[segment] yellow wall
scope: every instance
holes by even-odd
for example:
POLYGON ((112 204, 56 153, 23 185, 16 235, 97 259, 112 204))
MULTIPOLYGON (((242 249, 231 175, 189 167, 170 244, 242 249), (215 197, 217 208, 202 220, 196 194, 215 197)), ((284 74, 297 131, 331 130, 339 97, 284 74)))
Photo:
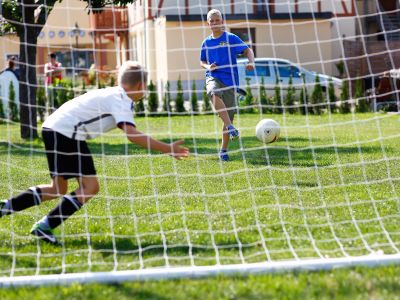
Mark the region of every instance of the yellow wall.
MULTIPOLYGON (((308 69, 332 75, 332 46, 330 24, 329 20, 321 20, 315 27, 313 22, 307 22, 303 20, 296 20, 293 26, 285 21, 275 21, 271 22, 260 20, 250 22, 227 21, 227 31, 231 28, 255 28, 257 57, 272 57, 288 59, 308 69)), ((154 22, 154 27, 147 31, 150 42, 147 54, 155 57, 155 62, 148 64, 151 80, 165 83, 167 79, 174 82, 180 75, 182 80, 199 80, 204 78, 204 71, 199 64, 200 47, 204 38, 210 34, 208 26, 202 22, 168 22, 163 18, 159 18, 154 22)), ((143 62, 143 57, 139 57, 139 61, 143 62)))
POLYGON ((89 36, 90 24, 90 19, 86 9, 85 8, 87 4, 86 2, 75 0, 70 0, 59 3, 57 2, 50 14, 46 23, 46 24, 42 30, 42 34, 38 39, 38 45, 45 46, 59 47, 63 48, 66 46, 71 46, 75 47, 76 42, 75 37, 71 37, 68 33, 75 28, 75 23, 77 23, 80 29, 85 32, 84 36, 78 38, 78 43, 81 45, 90 45, 93 43, 93 39, 89 36), (48 35, 51 31, 56 35, 52 38, 48 35), (64 32, 64 37, 60 37, 60 32, 64 32))
POLYGON ((7 67, 7 63, 6 56, 11 54, 18 55, 19 53, 19 38, 14 34, 6 34, 8 35, 0 36, 0 70, 2 70, 7 67))

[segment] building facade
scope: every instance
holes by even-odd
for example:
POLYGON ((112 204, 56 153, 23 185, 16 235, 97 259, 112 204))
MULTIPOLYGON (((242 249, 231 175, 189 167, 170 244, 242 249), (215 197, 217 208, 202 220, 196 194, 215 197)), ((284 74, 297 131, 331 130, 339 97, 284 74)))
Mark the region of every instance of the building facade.
POLYGON ((204 73, 199 64, 199 55, 201 43, 210 33, 206 20, 207 12, 213 8, 219 9, 223 14, 226 21, 226 30, 236 34, 252 47, 257 57, 272 57, 288 59, 308 69, 331 75, 337 75, 335 64, 341 60, 343 56, 342 42, 344 38, 355 38, 356 28, 355 24, 356 6, 356 1, 351 0, 341 1, 291 1, 289 6, 287 0, 224 1, 206 0, 182 0, 178 1, 166 0, 150 0, 146 1, 138 1, 128 6, 129 24, 130 57, 138 60, 146 66, 150 73, 150 78, 161 89, 168 80, 173 88, 180 77, 183 82, 184 89, 188 89, 194 80, 200 90, 204 84, 204 73))

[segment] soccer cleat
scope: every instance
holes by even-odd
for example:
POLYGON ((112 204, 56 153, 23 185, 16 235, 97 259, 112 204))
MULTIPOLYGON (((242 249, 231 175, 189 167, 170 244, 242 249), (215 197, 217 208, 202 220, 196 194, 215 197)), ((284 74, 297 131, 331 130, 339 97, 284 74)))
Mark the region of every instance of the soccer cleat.
POLYGON ((30 233, 33 235, 46 242, 54 245, 58 245, 59 244, 53 233, 54 232, 50 229, 43 229, 40 225, 40 223, 35 223, 32 228, 30 233))
POLYGON ((231 140, 237 139, 239 136, 240 135, 238 130, 237 130, 232 124, 227 126, 227 131, 231 140))
POLYGON ((229 161, 229 156, 227 152, 227 150, 221 150, 219 154, 219 157, 221 161, 225 161, 225 162, 229 161))

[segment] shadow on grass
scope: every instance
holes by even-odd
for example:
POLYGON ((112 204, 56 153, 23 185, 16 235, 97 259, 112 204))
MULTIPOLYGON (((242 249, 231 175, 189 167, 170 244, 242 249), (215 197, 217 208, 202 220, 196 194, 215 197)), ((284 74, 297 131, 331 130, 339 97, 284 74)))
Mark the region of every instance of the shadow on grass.
MULTIPOLYGON (((117 238, 113 241, 110 236, 107 239, 99 240, 95 238, 90 241, 91 248, 99 252, 105 258, 112 256, 117 252, 119 256, 125 255, 130 256, 135 255, 139 255, 139 248, 136 243, 136 238, 117 238)), ((211 245, 203 246, 194 246, 190 247, 187 245, 168 245, 167 241, 167 250, 168 256, 179 257, 189 257, 190 253, 195 256, 197 255, 202 256, 205 254, 211 255, 215 255, 215 249, 208 247, 211 245)), ((162 259, 165 253, 162 240, 140 244, 141 255, 148 257, 156 257, 162 259)), ((227 240, 226 238, 224 242, 216 243, 216 245, 220 251, 232 251, 233 258, 236 253, 239 257, 240 248, 235 239, 227 240)), ((87 247, 88 243, 86 239, 69 239, 65 241, 65 248, 80 249, 87 247)))
MULTIPOLYGON (((300 166, 309 167, 314 166, 314 161, 319 166, 326 166, 334 164, 336 152, 340 155, 359 155, 359 150, 356 145, 349 147, 338 147, 328 146, 309 149, 309 139, 296 137, 286 138, 282 141, 269 146, 262 148, 262 144, 254 137, 242 137, 240 143, 237 141, 231 143, 230 150, 232 150, 231 161, 241 161, 244 157, 247 163, 254 165, 289 166, 300 166), (237 152, 241 145, 246 150, 237 152), (297 145, 295 147, 290 145, 297 145)), ((148 153, 148 151, 135 145, 128 143, 120 144, 100 143, 95 140, 89 142, 89 148, 94 156, 103 155, 107 156, 120 155, 143 155, 148 153)), ((36 156, 40 155, 45 156, 44 148, 42 143, 16 143, 11 144, 4 142, 0 142, 0 152, 8 153, 8 150, 12 155, 31 156, 36 156)), ((195 140, 191 139, 187 139, 185 145, 193 151, 194 140, 196 144, 196 152, 201 155, 215 155, 217 158, 218 149, 215 139, 205 138, 196 138, 195 140)), ((378 153, 382 150, 380 146, 361 147, 361 153, 366 154, 378 153)), ((168 143, 171 139, 161 139, 161 141, 168 143)), ((318 140, 313 141, 315 146, 318 140)))

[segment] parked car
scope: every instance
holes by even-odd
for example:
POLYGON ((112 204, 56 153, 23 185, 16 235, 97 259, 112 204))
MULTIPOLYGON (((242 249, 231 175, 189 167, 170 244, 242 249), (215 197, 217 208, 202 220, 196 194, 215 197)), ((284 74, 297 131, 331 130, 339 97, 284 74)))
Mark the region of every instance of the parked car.
POLYGON ((323 91, 327 91, 330 80, 334 85, 336 96, 340 97, 340 92, 342 85, 342 80, 338 78, 331 76, 314 72, 303 68, 286 59, 268 58, 256 58, 255 63, 256 67, 254 71, 248 71, 245 67, 248 62, 248 59, 238 59, 239 84, 241 89, 245 90, 248 83, 251 85, 253 95, 257 95, 262 78, 264 81, 264 85, 266 88, 267 96, 274 96, 277 79, 280 86, 282 96, 285 96, 289 83, 290 77, 292 77, 292 83, 297 95, 299 95, 302 88, 305 85, 309 94, 311 94, 314 88, 317 75, 319 76, 320 83, 323 91))
POLYGON ((373 111, 377 111, 381 109, 392 111, 400 111, 400 69, 391 69, 393 70, 386 71, 378 78, 376 87, 367 90, 367 98, 373 111))

